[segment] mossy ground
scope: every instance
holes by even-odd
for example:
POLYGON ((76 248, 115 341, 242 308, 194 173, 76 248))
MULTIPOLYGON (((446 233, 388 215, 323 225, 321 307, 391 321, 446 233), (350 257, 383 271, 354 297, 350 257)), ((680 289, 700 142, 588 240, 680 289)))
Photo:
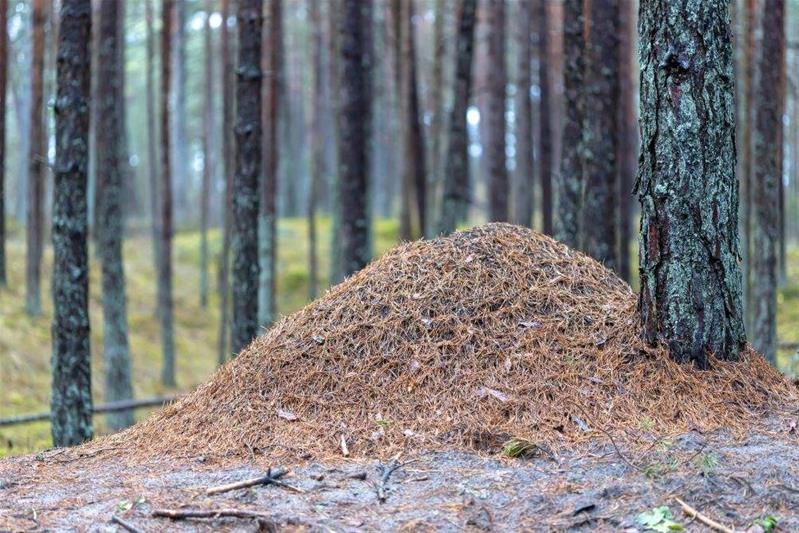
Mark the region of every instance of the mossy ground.
MULTIPOLYGON (((9 287, 0 291, 0 417, 48 410, 50 383, 50 333, 52 304, 49 295, 49 273, 53 251, 46 249, 42 290, 44 314, 37 318, 28 317, 24 311, 25 291, 24 275, 25 261, 24 234, 13 228, 8 244, 9 265, 9 287)), ((186 392, 204 381, 216 368, 217 354, 216 350, 219 312, 216 290, 216 258, 221 247, 220 232, 214 231, 210 234, 211 268, 210 304, 206 310, 200 306, 199 288, 199 255, 200 241, 198 232, 178 232, 174 245, 174 284, 178 389, 186 392)), ((149 234, 144 230, 128 238, 125 245, 128 306, 135 397, 147 397, 172 392, 160 384, 160 340, 158 323, 155 314, 155 279, 149 234)), ((290 313, 308 302, 307 256, 308 252, 307 227, 303 219, 282 219, 278 226, 278 304, 280 313, 290 313)), ((791 246, 788 264, 788 281, 779 294, 778 334, 781 341, 799 341, 799 247, 791 246)), ((50 446, 49 423, 37 423, 0 429, 0 457, 40 450, 50 446)), ((94 398, 100 403, 103 398, 102 315, 99 285, 99 264, 92 256, 91 298, 94 398)), ((381 254, 397 243, 397 225, 395 221, 377 221, 374 237, 375 255, 381 254)), ((320 287, 326 287, 330 253, 330 220, 322 219, 319 228, 320 287)), ((787 350, 780 352, 780 368, 793 376, 799 369, 799 359, 787 350)), ((105 430, 103 416, 96 416, 95 430, 101 434, 105 430)), ((138 419, 147 415, 145 410, 137 411, 138 419)))

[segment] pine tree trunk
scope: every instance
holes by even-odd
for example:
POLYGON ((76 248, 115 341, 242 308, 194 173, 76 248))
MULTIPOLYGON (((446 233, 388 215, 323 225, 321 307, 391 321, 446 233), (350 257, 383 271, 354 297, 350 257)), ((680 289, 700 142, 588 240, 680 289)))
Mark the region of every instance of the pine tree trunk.
POLYGON ((52 332, 53 355, 52 360, 51 425, 54 446, 76 445, 93 437, 92 416, 89 299, 89 269, 87 248, 88 224, 87 180, 90 84, 90 62, 91 0, 62 0, 57 74, 56 125, 56 171, 54 185, 53 240, 54 254, 52 290, 54 309, 52 332))
MULTIPOLYGON (((230 349, 230 344, 228 339, 230 307, 229 301, 230 291, 229 281, 230 261, 230 251, 232 235, 233 159, 233 108, 234 104, 233 83, 233 71, 230 35, 227 24, 222 24, 220 28, 220 49, 222 69, 222 144, 224 191, 222 206, 223 218, 223 239, 219 270, 219 283, 218 287, 220 304, 220 317, 218 337, 218 362, 221 366, 226 360, 230 349)), ((230 0, 221 0, 222 20, 227 21, 230 14, 230 0)))
POLYGON ((0 287, 7 287, 6 256, 6 234, 5 223, 6 211, 5 207, 6 199, 5 175, 6 147, 5 137, 6 109, 6 94, 8 70, 8 32, 7 28, 8 8, 8 0, 0 0, 0 287))
POLYGON ((552 107, 554 100, 552 96, 550 76, 550 62, 553 55, 549 35, 550 18, 548 12, 546 0, 535 0, 536 16, 538 20, 540 105, 540 162, 541 204, 543 232, 548 235, 552 235, 554 230, 553 225, 553 168, 555 141, 555 127, 553 121, 552 107))
POLYGON ((746 0, 746 61, 744 97, 746 109, 744 126, 742 130, 742 139, 738 148, 741 152, 743 161, 742 165, 743 173, 741 178, 742 202, 740 213, 742 232, 743 297, 747 329, 751 331, 753 315, 752 288, 752 238, 753 200, 753 143, 752 134, 755 128, 753 93, 755 82, 755 70, 757 41, 756 37, 758 22, 758 0, 746 0))
MULTIPOLYGON (((328 8, 328 24, 329 73, 331 89, 330 107, 334 148, 332 152, 332 168, 330 188, 330 195, 332 202, 331 242, 336 243, 340 242, 341 230, 341 219, 339 205, 340 187, 339 164, 339 128, 338 121, 341 105, 341 87, 339 30, 341 5, 341 0, 330 0, 328 8)), ((343 255, 341 246, 332 246, 330 262, 329 285, 335 285, 343 279, 343 255)))
POLYGON ((580 223, 582 215, 583 190, 585 181, 585 157, 586 149, 584 141, 585 115, 585 94, 588 88, 584 79, 586 46, 584 31, 584 0, 566 0, 564 4, 564 83, 565 111, 563 131, 563 146, 560 178, 557 183, 557 213, 555 237, 574 249, 580 244, 580 223))
POLYGON ((311 52, 311 61, 313 84, 312 101, 312 113, 310 135, 310 148, 311 168, 307 210, 309 246, 309 300, 316 299, 318 292, 318 281, 319 277, 317 245, 317 209, 318 197, 323 178, 324 154, 321 136, 323 132, 323 66, 322 55, 323 51, 322 18, 318 1, 308 0, 308 5, 312 35, 311 52))
POLYGON ((582 211, 581 249, 613 270, 618 270, 617 220, 618 172, 617 156, 619 133, 617 112, 619 104, 619 81, 618 0, 592 0, 590 12, 590 32, 586 41, 586 87, 584 132, 585 184, 582 211))
POLYGON ((782 87, 785 79, 785 0, 765 0, 763 14, 763 37, 758 66, 756 91, 752 102, 756 105, 753 156, 753 233, 751 253, 753 282, 752 303, 753 316, 752 345, 775 365, 777 348, 776 327, 778 252, 780 233, 780 218, 779 213, 781 170, 782 119, 784 110, 782 87))
POLYGON ((505 104, 507 77, 505 62, 505 0, 492 0, 487 4, 488 28, 488 63, 486 128, 488 135, 486 154, 489 177, 489 221, 509 221, 508 198, 508 177, 506 161, 506 138, 505 104))
POLYGON ((262 107, 263 154, 264 174, 260 184, 260 209, 258 221, 258 249, 260 268, 258 295, 258 321, 260 326, 269 327, 273 323, 276 311, 275 302, 276 273, 275 268, 276 249, 277 187, 280 169, 280 126, 288 124, 289 120, 281 120, 281 99, 286 93, 282 87, 284 80, 282 49, 282 0, 271 0, 269 4, 269 16, 268 39, 263 42, 263 63, 266 71, 262 92, 266 105, 262 107))
POLYGON ((340 99, 338 116, 339 136, 339 189, 338 194, 341 229, 340 240, 341 244, 343 275, 348 276, 364 267, 370 259, 369 241, 370 225, 368 210, 369 159, 371 114, 371 48, 372 0, 342 0, 339 20, 340 86, 340 99))
POLYGON ((261 86, 263 77, 261 68, 262 40, 262 0, 239 0, 237 17, 239 37, 236 94, 236 169, 233 188, 232 229, 233 275, 232 289, 233 295, 233 315, 231 337, 233 353, 238 354, 258 333, 259 252, 258 247, 259 201, 259 179, 262 160, 262 109, 261 86))
POLYGON ((636 191, 641 204, 640 263, 641 287, 639 306, 646 338, 651 343, 663 342, 670 348, 671 356, 681 362, 693 361, 700 369, 709 367, 708 353, 722 359, 735 360, 745 341, 741 301, 741 277, 738 260, 737 217, 738 192, 736 170, 732 52, 729 14, 726 0, 707 0, 688 10, 685 4, 666 0, 643 0, 640 11, 641 116, 642 148, 636 191))
POLYGON ((515 177, 512 198, 516 199, 513 207, 514 223, 524 226, 531 227, 533 214, 534 160, 532 117, 532 100, 530 90, 532 83, 531 69, 532 65, 532 44, 531 35, 533 30, 531 6, 529 2, 519 2, 518 7, 518 26, 517 39, 518 43, 517 104, 515 117, 516 159, 515 177))
POLYGON ((202 147, 203 151, 203 169, 200 202, 200 215, 201 237, 200 260, 200 306, 206 309, 208 305, 209 283, 209 254, 208 235, 210 212, 210 193, 212 177, 214 172, 213 160, 212 135, 215 130, 214 119, 214 93, 213 82, 214 78, 213 63, 212 31, 210 21, 212 6, 211 0, 205 0, 206 17, 204 31, 204 106, 202 147))
MULTIPOLYGON (((126 189, 121 166, 121 143, 122 137, 120 116, 123 112, 124 102, 120 76, 123 65, 120 60, 118 47, 123 36, 119 34, 120 2, 100 2, 97 91, 96 95, 97 125, 99 134, 96 139, 98 179, 103 183, 96 208, 98 216, 98 250, 102 273, 103 341, 105 369, 106 401, 113 401, 132 399, 132 391, 125 289, 125 278, 123 258, 124 215, 122 207, 126 189)), ((122 411, 107 415, 109 429, 115 431, 134 424, 133 411, 122 411)))
POLYGON ((445 0, 436 0, 435 7, 434 40, 434 53, 431 89, 431 108, 432 116, 430 130, 430 140, 429 168, 427 226, 424 233, 428 237, 433 237, 435 233, 435 221, 440 218, 440 205, 437 205, 437 200, 440 196, 443 185, 443 155, 445 124, 445 100, 444 91, 445 61, 447 54, 445 27, 446 4, 445 0))
POLYGON ((394 124, 396 143, 394 149, 401 154, 400 187, 399 239, 405 241, 413 239, 415 213, 414 211, 415 203, 413 183, 413 162, 407 145, 409 137, 408 130, 410 126, 409 115, 409 96, 407 92, 409 85, 406 81, 408 69, 407 64, 408 55, 405 51, 405 42, 404 34, 406 27, 403 18, 403 7, 404 3, 400 0, 391 0, 387 19, 388 33, 391 43, 394 78, 393 82, 395 102, 397 111, 394 124))
POLYGON ((170 125, 172 129, 171 160, 174 217, 179 221, 186 221, 188 214, 188 200, 190 189, 189 184, 188 147, 186 129, 186 28, 186 15, 188 3, 184 0, 166 0, 172 2, 174 12, 172 16, 171 41, 171 75, 172 79, 170 88, 172 105, 170 115, 170 125))
POLYGON ((171 84, 171 30, 175 7, 174 0, 164 0, 162 6, 161 52, 161 171, 158 194, 159 198, 159 216, 158 277, 157 296, 162 345, 162 383, 167 386, 175 386, 175 362, 172 281, 172 268, 173 204, 172 199, 170 115, 169 97, 171 84))
POLYGON ((638 127, 635 100, 635 61, 636 45, 635 41, 636 25, 636 2, 632 0, 619 0, 619 75, 620 79, 618 116, 619 124, 619 138, 617 155, 619 168, 619 275, 630 284, 631 280, 631 245, 633 228, 632 213, 632 190, 637 170, 639 148, 638 143, 638 127))
POLYGON ((439 232, 447 235, 455 230, 457 224, 465 219, 468 213, 469 164, 469 142, 467 126, 467 112, 471 96, 473 55, 477 0, 460 0, 454 58, 455 60, 453 102, 450 115, 450 128, 444 174, 444 187, 439 232))
POLYGON ((47 155, 44 149, 46 144, 44 128, 43 94, 45 37, 44 33, 45 17, 45 0, 33 0, 33 40, 31 74, 31 117, 29 155, 27 214, 26 241, 27 239, 26 270, 26 310, 29 315, 36 316, 41 315, 41 266, 43 242, 43 207, 47 160, 47 155))
POLYGON ((413 2, 403 2, 401 16, 402 34, 403 73, 402 80, 404 87, 403 96, 405 103, 404 119, 406 123, 404 128, 405 138, 403 145, 405 150, 403 182, 407 182, 410 192, 410 201, 414 204, 410 206, 411 222, 408 238, 413 239, 423 236, 426 225, 427 198, 426 181, 426 163, 425 144, 419 99, 416 58, 416 49, 413 19, 413 2))
POLYGON ((147 157, 151 214, 151 226, 154 264, 156 271, 160 263, 159 256, 159 248, 160 244, 158 190, 159 186, 158 165, 158 154, 156 146, 156 118, 154 73, 155 63, 155 54, 154 11, 153 0, 145 0, 146 38, 146 95, 147 129, 147 157))

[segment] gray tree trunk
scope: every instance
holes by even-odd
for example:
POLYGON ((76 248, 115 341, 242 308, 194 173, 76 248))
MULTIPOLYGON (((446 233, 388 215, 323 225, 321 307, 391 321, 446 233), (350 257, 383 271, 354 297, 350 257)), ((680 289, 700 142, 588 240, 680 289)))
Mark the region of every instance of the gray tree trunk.
POLYGON ((206 17, 204 31, 204 104, 202 145, 203 151, 203 169, 200 202, 201 245, 200 254, 200 305, 204 308, 208 307, 209 284, 209 254, 208 233, 210 218, 210 192, 212 179, 214 171, 214 143, 212 137, 215 130, 214 117, 214 96, 213 83, 214 79, 212 33, 210 18, 212 7, 211 0, 205 0, 206 17))
POLYGON ((732 50, 728 1, 709 0, 689 6, 670 0, 642 0, 640 12, 641 116, 642 147, 636 191, 641 204, 640 259, 641 288, 638 306, 648 342, 665 342, 675 360, 707 368, 709 352, 723 359, 736 360, 745 340, 741 300, 741 279, 737 230, 738 188, 735 172, 736 167, 732 50))
POLYGON ((487 5, 488 27, 487 57, 488 61, 486 124, 487 139, 486 148, 487 168, 489 176, 489 221, 509 221, 508 196, 509 191, 506 152, 506 128, 505 113, 507 74, 505 63, 505 0, 491 0, 487 5))
POLYGON ((7 0, 0 0, 0 287, 5 287, 7 283, 6 262, 6 234, 5 223, 6 211, 5 207, 6 193, 5 179, 6 141, 5 137, 6 107, 6 93, 8 70, 8 34, 7 27, 8 5, 7 0))
POLYGON ((550 19, 547 7, 547 0, 535 0, 536 16, 538 20, 539 58, 540 114, 540 164, 541 204, 543 232, 551 236, 554 230, 553 223, 553 168, 555 149, 555 139, 556 129, 554 124, 553 115, 557 116, 553 111, 552 107, 555 100, 551 90, 550 62, 553 56, 552 45, 549 36, 550 19))
POLYGON ((514 223, 532 228, 533 218, 534 192, 534 155, 531 88, 532 82, 532 42, 533 20, 530 2, 520 2, 518 6, 518 22, 517 38, 518 44, 517 103, 515 118, 516 154, 516 165, 513 192, 512 196, 515 200, 513 207, 514 223))
POLYGON ((307 209, 309 246, 309 299, 314 300, 318 293, 318 279, 319 275, 317 246, 317 216, 318 198, 323 178, 324 162, 324 155, 322 139, 323 129, 323 108, 324 86, 322 53, 323 52, 322 17, 319 2, 312 0, 308 0, 312 35, 311 54, 311 63, 313 83, 312 102, 312 111, 310 135, 310 147, 311 167, 307 209))
POLYGON ((71 446, 93 438, 92 418, 90 328, 88 305, 89 289, 87 187, 90 82, 91 0, 62 0, 57 73, 56 128, 56 158, 52 238, 54 250, 53 279, 52 289, 54 312, 52 331, 52 359, 51 424, 54 446, 71 446))

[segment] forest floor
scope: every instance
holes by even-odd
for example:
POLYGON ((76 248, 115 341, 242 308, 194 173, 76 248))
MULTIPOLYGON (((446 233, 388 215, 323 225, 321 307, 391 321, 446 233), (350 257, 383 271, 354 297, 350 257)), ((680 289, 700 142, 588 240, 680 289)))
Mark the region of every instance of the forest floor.
POLYGON ((83 456, 73 450, 56 450, 0 461, 0 531, 45 530, 125 531, 113 521, 115 516, 139 531, 282 531, 460 531, 464 530, 589 531, 704 531, 706 526, 681 508, 678 498, 708 517, 735 531, 771 531, 776 520, 778 531, 799 531, 799 454, 795 419, 769 420, 760 431, 737 441, 723 431, 708 434, 690 433, 670 440, 655 437, 644 452, 597 441, 563 452, 518 460, 456 451, 409 455, 398 460, 400 467, 385 477, 386 464, 375 460, 306 461, 293 467, 281 485, 263 485, 207 496, 206 489, 267 474, 270 457, 260 455, 217 462, 200 456, 141 463, 100 454, 83 456), (163 510, 253 513, 255 517, 211 517, 180 520, 153 516, 156 511, 163 510))

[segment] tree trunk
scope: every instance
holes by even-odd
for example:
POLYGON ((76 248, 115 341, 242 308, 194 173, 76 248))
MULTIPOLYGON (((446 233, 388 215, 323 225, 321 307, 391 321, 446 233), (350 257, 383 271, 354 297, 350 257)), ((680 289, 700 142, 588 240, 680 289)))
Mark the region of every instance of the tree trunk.
POLYGON ((171 165, 170 158, 171 154, 170 115, 169 97, 171 84, 171 39, 172 19, 175 9, 174 0, 162 0, 161 55, 161 171, 159 187, 159 209, 158 284, 158 315, 161 329, 162 351, 162 383, 167 386, 175 386, 175 362, 172 281, 172 254, 173 218, 171 165))
POLYGON ((233 353, 239 353, 258 333, 259 260, 258 239, 259 207, 259 179, 262 160, 262 109, 261 86, 263 76, 261 70, 263 7, 262 0, 238 0, 238 28, 239 36, 236 96, 237 123, 235 128, 236 138, 236 172, 234 177, 232 218, 233 282, 233 316, 231 338, 233 353))
POLYGON ((726 0, 707 0, 690 8, 670 0, 643 0, 640 11, 641 117, 642 147, 636 191, 641 204, 640 261, 641 286, 639 307, 647 341, 651 343, 665 342, 675 360, 694 363, 701 368, 709 367, 708 353, 713 353, 720 359, 736 360, 745 340, 741 301, 741 277, 738 260, 737 218, 738 190, 735 174, 735 138, 732 55, 729 13, 726 0))
POLYGON ((619 275, 630 284, 631 280, 631 251, 630 247, 633 229, 632 218, 632 190, 636 175, 639 149, 638 142, 638 129, 635 100, 635 61, 636 45, 635 41, 636 23, 636 2, 632 0, 619 0, 619 75, 620 79, 618 115, 619 127, 619 138, 617 156, 619 171, 619 275))
POLYGON ((445 26, 445 18, 447 5, 445 0, 436 0, 435 7, 434 40, 434 53, 431 89, 431 108, 432 116, 430 130, 430 140, 427 224, 425 231, 426 237, 433 237, 435 232, 435 220, 440 219, 440 205, 436 205, 436 201, 440 196, 443 184, 443 155, 445 123, 445 98, 444 93, 445 61, 447 53, 445 26))
POLYGON ((229 301, 230 289, 229 285, 230 253, 232 230, 233 165, 233 108, 234 104, 233 85, 233 70, 230 37, 230 33, 226 22, 230 16, 230 0, 222 0, 221 5, 222 18, 225 23, 220 26, 220 53, 222 57, 222 143, 224 190, 222 206, 223 218, 223 240, 219 270, 219 281, 220 317, 218 337, 218 361, 220 365, 226 361, 230 347, 228 337, 230 308, 229 301))
POLYGON ((188 199, 190 195, 189 164, 188 147, 186 129, 186 28, 186 14, 188 3, 184 0, 166 0, 172 2, 174 12, 172 16, 171 40, 170 45, 172 49, 170 53, 172 79, 170 88, 171 94, 170 127, 172 128, 171 163, 174 215, 178 221, 186 221, 188 214, 188 199))
POLYGON ((44 33, 45 17, 45 0, 33 0, 33 39, 31 73, 31 118, 29 156, 27 218, 26 235, 27 239, 26 290, 26 310, 29 315, 36 316, 41 315, 41 266, 43 242, 43 201, 47 162, 47 155, 44 148, 46 144, 44 128, 43 94, 45 37, 44 33))
POLYGON ((54 446, 77 445, 93 436, 92 417, 89 299, 89 269, 87 248, 88 226, 87 180, 90 84, 91 0, 62 0, 57 70, 56 129, 56 162, 54 187, 53 238, 54 256, 52 289, 54 309, 52 332, 53 353, 52 358, 51 425, 54 446))
POLYGON ((553 102, 550 78, 550 62, 552 55, 551 44, 549 36, 549 18, 546 0, 536 0, 536 15, 538 19, 540 104, 540 125, 541 130, 540 143, 540 163, 541 201, 543 232, 548 235, 553 235, 553 166, 555 142, 555 127, 553 123, 552 108, 553 102))
POLYGON ((338 194, 341 225, 341 240, 343 274, 347 277, 364 267, 370 259, 369 240, 370 224, 367 205, 371 112, 371 48, 372 0, 342 0, 340 4, 342 12, 339 18, 340 76, 340 100, 338 117, 339 135, 339 189, 338 194))
POLYGON ((534 159, 532 119, 532 101, 530 89, 532 84, 531 68, 532 64, 532 46, 531 35, 533 30, 531 6, 529 2, 519 2, 518 7, 518 30, 517 35, 518 45, 517 102, 515 118, 516 158, 515 180, 512 198, 516 199, 513 207, 514 223, 531 228, 533 213, 534 159))
MULTIPOLYGON (((329 73, 331 89, 330 105, 334 149, 331 158, 333 162, 330 187, 330 193, 332 208, 331 243, 340 242, 341 230, 341 212, 339 208, 340 185, 339 166, 339 128, 338 121, 341 105, 341 88, 339 31, 341 4, 341 0, 330 0, 328 7, 328 22, 329 73)), ((343 279, 343 256, 341 246, 332 246, 330 262, 329 285, 335 285, 343 279)))
POLYGON ((313 83, 311 128, 309 132, 310 136, 310 150, 311 166, 307 213, 308 221, 309 253, 309 299, 314 300, 318 293, 318 286, 317 223, 316 216, 318 197, 323 178, 324 156, 322 141, 323 115, 323 67, 322 54, 323 50, 322 19, 319 2, 312 0, 308 0, 312 36, 311 63, 313 83))
POLYGON ((203 169, 200 202, 201 245, 200 254, 200 306, 206 309, 208 305, 209 281, 209 265, 208 236, 210 209, 210 195, 211 183, 214 170, 213 163, 212 135, 215 130, 214 117, 213 59, 212 32, 210 21, 212 10, 211 0, 205 0, 205 8, 206 15, 204 31, 204 96, 203 135, 202 143, 203 155, 203 169))
POLYGON ((582 216, 581 247, 586 253, 614 270, 618 269, 617 221, 618 171, 617 156, 619 133, 617 112, 619 104, 619 81, 618 0, 591 0, 590 16, 590 30, 586 40, 586 88, 584 133, 585 183, 582 216))
POLYGON ((509 221, 508 196, 508 176, 506 160, 506 138, 505 104, 507 77, 505 62, 505 0, 490 0, 487 5, 488 29, 488 63, 486 128, 488 135, 486 154, 489 177, 489 221, 509 221))
POLYGON ((455 61, 453 99, 450 117, 450 127, 444 176, 444 187, 439 232, 447 235, 455 230, 457 224, 465 219, 468 213, 469 161, 469 139, 467 125, 467 112, 471 96, 474 37, 477 4, 476 0, 461 0, 458 10, 458 24, 455 47, 455 61))
POLYGON ((150 204, 151 210, 151 227, 154 264, 157 271, 160 262, 159 257, 159 248, 160 244, 158 190, 159 186, 158 165, 158 155, 156 145, 156 118, 154 73, 155 63, 155 35, 153 27, 154 19, 154 11, 153 0, 145 0, 146 36, 146 92, 147 126, 147 159, 149 179, 150 204))
POLYGON ((746 68, 744 74, 745 85, 744 89, 745 111, 745 117, 742 132, 742 139, 739 146, 743 158, 742 167, 743 171, 741 179, 742 203, 739 215, 742 221, 742 232, 743 296, 747 329, 752 330, 753 307, 752 296, 752 255, 753 183, 753 143, 752 134, 755 128, 753 92, 755 83, 755 69, 757 41, 756 37, 758 22, 758 0, 746 0, 746 6, 746 68))
POLYGON ((763 14, 763 37, 758 65, 756 91, 752 102, 756 105, 753 156, 754 169, 753 178, 753 235, 751 252, 753 283, 752 295, 753 313, 752 345, 772 363, 776 364, 777 341, 776 336, 777 282, 778 267, 777 263, 780 231, 780 218, 779 213, 781 170, 782 119, 784 107, 782 87, 785 79, 785 0, 765 0, 763 14))
MULTIPOLYGON (((119 31, 120 8, 124 5, 117 1, 100 2, 97 91, 98 135, 95 142, 98 179, 102 184, 96 208, 98 215, 98 249, 102 273, 103 339, 105 369, 106 401, 114 401, 132 399, 132 391, 127 319, 123 255, 124 217, 122 205, 127 190, 121 167, 121 116, 124 106, 121 73, 123 66, 120 60, 118 47, 123 36, 119 31)), ((121 411, 107 416, 109 429, 117 431, 134 423, 133 411, 121 411)))
MULTIPOLYGON (((270 327, 275 317, 275 297, 276 277, 275 264, 276 250, 277 186, 280 168, 280 112, 281 96, 286 94, 281 88, 283 83, 282 32, 282 0, 271 0, 269 4, 269 25, 267 34, 268 38, 263 43, 263 62, 266 74, 262 90, 266 104, 262 109, 264 175, 260 185, 260 210, 258 220, 258 251, 260 267, 260 274, 258 290, 258 324, 263 327, 270 327)), ((285 124, 289 121, 281 121, 285 124)))
POLYGON ((8 8, 8 0, 0 0, 0 287, 7 287, 6 258, 6 236, 5 221, 6 213, 5 206, 6 196, 5 177, 6 145, 5 141, 6 105, 6 94, 8 70, 8 32, 7 28, 8 8))
POLYGON ((561 173, 557 183, 557 209, 558 213, 555 237, 574 249, 579 245, 584 183, 586 149, 585 144, 585 94, 588 89, 584 78, 586 46, 585 37, 584 0, 566 0, 564 6, 564 82, 565 112, 563 131, 563 144, 561 173))

